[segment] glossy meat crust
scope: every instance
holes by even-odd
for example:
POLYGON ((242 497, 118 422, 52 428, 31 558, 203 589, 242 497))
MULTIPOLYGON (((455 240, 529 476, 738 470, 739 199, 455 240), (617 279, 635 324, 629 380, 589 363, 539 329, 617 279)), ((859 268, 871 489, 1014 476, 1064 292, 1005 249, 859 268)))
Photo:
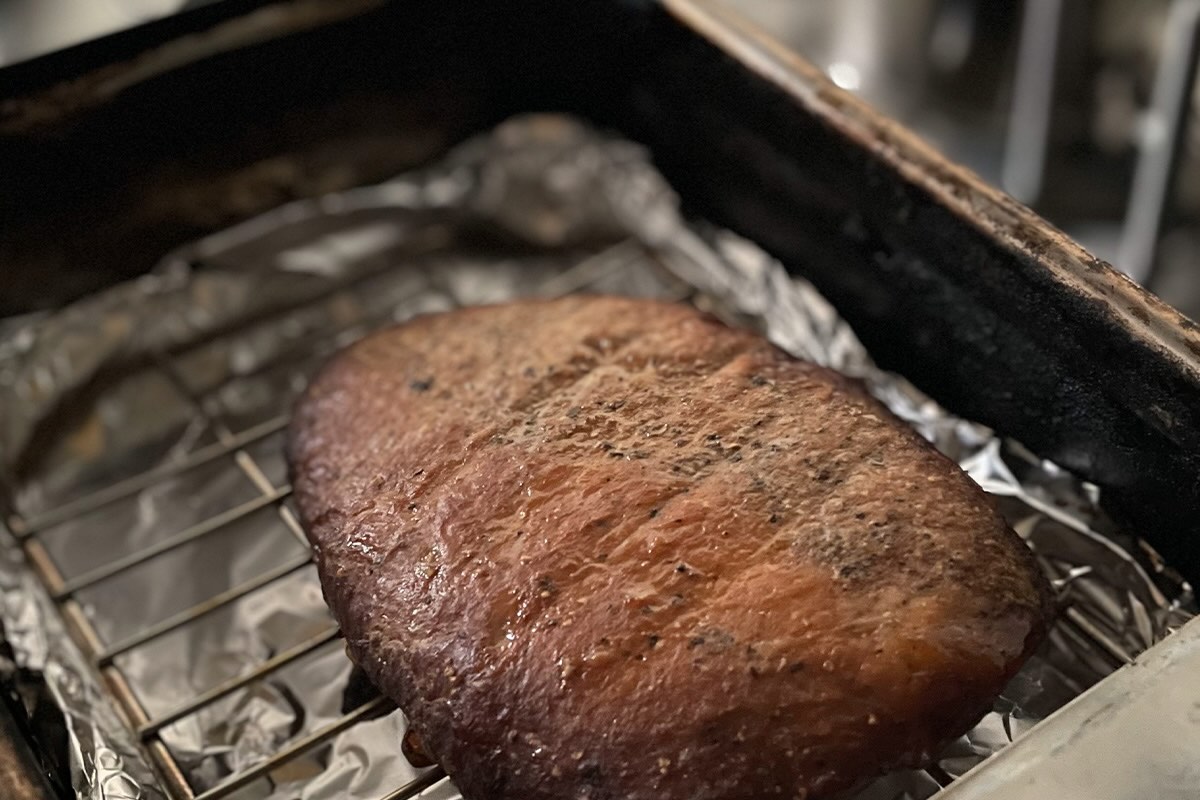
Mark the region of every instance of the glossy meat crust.
POLYGON ((973 482, 853 382, 831 371, 786 356, 754 334, 733 330, 686 306, 627 299, 574 297, 468 309, 424 317, 371 336, 332 359, 300 402, 290 431, 289 454, 302 521, 317 550, 322 585, 357 664, 406 711, 425 744, 470 800, 752 800, 826 796, 890 768, 917 764, 974 723, 1045 632, 1050 612, 1048 590, 1029 553, 973 482))

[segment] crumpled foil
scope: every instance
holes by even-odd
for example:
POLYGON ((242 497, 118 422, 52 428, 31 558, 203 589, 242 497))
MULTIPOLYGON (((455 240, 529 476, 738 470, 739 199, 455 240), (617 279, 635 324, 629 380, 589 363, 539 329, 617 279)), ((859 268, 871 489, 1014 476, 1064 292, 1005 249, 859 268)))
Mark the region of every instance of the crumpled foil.
MULTIPOLYGON (((894 773, 866 786, 861 800, 925 799, 1188 620, 1195 598, 1132 532, 1116 530, 1098 508, 1099 490, 984 428, 949 414, 900 377, 879 370, 846 324, 819 294, 744 238, 680 216, 676 199, 639 147, 554 115, 517 118, 455 150, 439 165, 377 185, 292 204, 179 249, 149 275, 53 313, 0 326, 0 484, 13 528, 38 527, 36 538, 65 580, 76 579, 256 498, 287 481, 278 427, 309 373, 332 351, 377 326, 456 306, 578 291, 625 293, 690 301, 734 324, 757 328, 785 350, 857 377, 992 494, 1056 586, 1064 612, 1048 641, 998 698, 993 711, 925 770, 894 773), (69 503, 122 479, 157 468, 163 478, 118 501, 72 514, 69 503), (171 467, 230 441, 244 446, 183 472, 171 467), (275 432, 239 441, 254 430, 275 432)), ((119 657, 113 663, 150 719, 278 654, 322 636, 332 625, 286 501, 256 511, 74 592, 71 599, 105 645, 276 569, 280 579, 119 657)), ((162 796, 148 763, 104 688, 12 537, 0 536, 0 618, 23 666, 40 670, 65 711, 76 790, 99 800, 162 796)), ((196 793, 204 791, 331 724, 370 698, 334 639, 261 679, 163 727, 160 738, 196 793)), ((234 798, 380 799, 422 774, 400 756, 403 716, 394 710, 347 728, 237 790, 234 798)), ((419 796, 447 800, 459 796, 444 779, 419 796)))

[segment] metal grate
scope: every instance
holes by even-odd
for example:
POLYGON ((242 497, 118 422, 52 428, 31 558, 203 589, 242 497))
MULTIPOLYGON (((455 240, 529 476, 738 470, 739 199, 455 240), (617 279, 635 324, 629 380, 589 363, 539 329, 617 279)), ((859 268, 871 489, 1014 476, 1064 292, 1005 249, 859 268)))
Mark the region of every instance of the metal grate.
MULTIPOLYGON (((264 779, 353 726, 395 708, 383 697, 370 698, 332 722, 292 739, 266 758, 228 776, 213 786, 197 791, 163 733, 166 728, 243 689, 272 678, 282 670, 328 648, 341 638, 334 624, 248 670, 157 713, 149 713, 139 699, 133 681, 120 666, 120 659, 307 568, 313 562, 303 530, 287 502, 292 487, 270 476, 272 470, 252 451, 286 428, 288 398, 279 398, 277 415, 239 431, 231 427, 222 411, 211 402, 212 390, 201 396, 185 367, 187 353, 159 354, 148 367, 176 387, 197 424, 212 433, 216 440, 185 456, 75 497, 38 513, 9 517, 9 528, 20 542, 29 561, 57 605, 75 641, 95 667, 172 797, 178 800, 219 800, 264 779), (190 545, 198 544, 269 508, 304 547, 300 553, 158 621, 115 638, 104 636, 82 595, 94 587, 120 581, 133 570, 190 545), (141 549, 84 569, 67 579, 44 539, 47 532, 179 479, 186 479, 200 468, 226 462, 254 486, 257 495, 174 531, 163 531, 141 549)), ((628 241, 588 257, 565 270, 556 272, 533 290, 536 295, 551 296, 592 288, 600 277, 610 278, 637 263, 662 277, 656 295, 685 299, 679 283, 641 245, 628 241)), ((249 381, 302 354, 328 353, 375 328, 396 320, 396 314, 385 314, 372 319, 360 319, 277 354, 234 377, 231 381, 249 381)), ((436 767, 385 795, 381 800, 403 800, 414 797, 446 778, 436 767)), ((428 284, 415 290, 436 291, 454 307, 461 305, 452 294, 428 284)), ((298 314, 295 308, 279 317, 298 314)))
MULTIPOLYGON (((28 515, 10 517, 9 526, 61 613, 73 638, 93 664, 173 800, 220 800, 263 780, 271 783, 299 759, 356 725, 395 709, 387 698, 373 696, 320 727, 298 733, 272 753, 198 790, 164 732, 174 725, 247 688, 267 682, 290 667, 336 647, 340 634, 333 623, 232 677, 162 709, 148 710, 138 698, 136 680, 123 668, 121 660, 308 568, 312 561, 305 536, 288 501, 292 492, 280 470, 278 436, 288 425, 285 409, 295 391, 271 397, 265 419, 243 414, 238 425, 230 423, 234 415, 213 398, 232 385, 265 378, 278 368, 303 372, 313 367, 312 353, 322 356, 375 328, 425 309, 426 303, 415 302, 399 316, 381 299, 375 313, 322 331, 262 358, 217 386, 204 386, 191 369, 194 352, 161 353, 144 368, 174 386, 193 423, 212 434, 213 440, 182 457, 28 515), (85 597, 95 586, 119 586, 132 572, 243 525, 252 525, 262 514, 272 514, 301 547, 296 553, 188 606, 129 631, 103 631, 85 597), (182 479, 186 482, 203 470, 234 473, 253 487, 253 494, 174 530, 159 530, 138 550, 64 573, 62 562, 71 551, 71 542, 53 544, 51 534, 113 506, 182 479)), ((556 296, 582 290, 614 291, 619 286, 636 293, 692 302, 723 317, 721 307, 683 282, 646 247, 631 239, 564 268, 550 271, 524 290, 540 296, 556 296)), ((1109 670, 1131 661, 1133 654, 1104 632, 1104 620, 1091 618, 1086 607, 1070 607, 1060 626, 1063 636, 1088 639, 1107 657, 1109 670)), ((414 302, 428 293, 449 307, 501 297, 480 297, 438 283, 435 275, 410 286, 414 302)), ((379 800, 406 800, 445 780, 445 774, 435 767, 384 795, 379 800)), ((925 772, 929 780, 944 788, 953 779, 936 765, 925 772)), ((271 318, 281 323, 329 299, 325 297, 271 318)), ((1066 584, 1070 582, 1052 562, 1041 558, 1046 573, 1066 584)), ((374 272, 356 281, 363 286, 381 275, 374 272)))

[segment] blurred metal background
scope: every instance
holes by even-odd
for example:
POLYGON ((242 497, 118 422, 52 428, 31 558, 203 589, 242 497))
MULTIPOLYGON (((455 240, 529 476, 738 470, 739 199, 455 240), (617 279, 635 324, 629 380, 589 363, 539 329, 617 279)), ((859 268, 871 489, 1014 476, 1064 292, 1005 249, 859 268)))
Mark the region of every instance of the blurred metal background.
POLYGON ((1200 2, 1183 0, 849 0, 835 4, 809 0, 725 0, 821 66, 837 82, 918 131, 949 156, 969 166, 1051 220, 1095 252, 1194 318, 1200 317, 1200 132, 1191 122, 1196 104, 1195 79, 1200 2))

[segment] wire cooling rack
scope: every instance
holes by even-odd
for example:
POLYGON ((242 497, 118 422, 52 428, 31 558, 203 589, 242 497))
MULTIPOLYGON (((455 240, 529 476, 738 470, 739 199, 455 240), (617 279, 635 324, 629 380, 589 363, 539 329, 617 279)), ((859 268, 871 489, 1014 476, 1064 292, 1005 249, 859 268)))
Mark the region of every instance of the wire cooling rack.
MULTIPOLYGON (((239 604, 253 604, 260 595, 299 575, 311 578, 313 558, 291 502, 281 445, 290 407, 314 369, 334 351, 374 329, 422 313, 526 294, 552 296, 591 289, 611 291, 632 281, 634 293, 678 299, 696 298, 639 244, 629 240, 561 267, 534 264, 520 280, 512 280, 513 263, 504 264, 494 284, 452 264, 409 264, 375 272, 310 303, 263 320, 216 341, 175 352, 160 352, 116 385, 114 403, 147 404, 168 423, 159 442, 138 444, 137 452, 106 452, 99 461, 115 465, 109 476, 151 460, 152 465, 107 484, 94 476, 64 481, 19 507, 6 522, 61 614, 72 637, 94 667, 172 798, 179 800, 220 800, 260 783, 267 789, 313 771, 288 768, 354 726, 395 710, 389 699, 374 694, 318 728, 300 729, 282 745, 206 785, 191 774, 194 752, 181 757, 167 732, 222 700, 266 683, 307 660, 339 650, 340 633, 327 613, 320 629, 203 690, 147 708, 145 668, 133 675, 128 662, 145 662, 155 645, 206 624, 219 624, 222 613, 239 604), (210 544, 229 535, 249 546, 270 537, 269 557, 247 560, 258 568, 224 584, 196 579, 210 544), (139 578, 190 589, 131 618, 106 611, 105 597, 137 601, 139 578), (154 507, 153 519, 128 553, 107 548, 105 531, 133 524, 144 507, 154 507), (228 372, 214 383, 204 372, 216 361, 228 372), (260 340, 272 340, 267 353, 255 349, 260 340), (203 503, 188 503, 195 496, 208 497, 203 503)), ((381 800, 412 798, 446 778, 434 767, 381 796, 381 800)), ((187 665, 172 662, 153 673, 154 685, 188 686, 187 665)), ((329 670, 337 680, 347 672, 344 664, 329 670)))
MULTIPOLYGON (((632 238, 600 251, 496 256, 447 251, 385 262, 303 305, 256 320, 220 337, 179 349, 157 351, 89 398, 88 412, 59 432, 62 442, 49 447, 39 479, 14 490, 17 511, 6 520, 36 573, 172 800, 291 798, 330 767, 332 747, 358 727, 398 712, 388 699, 354 685, 337 628, 318 597, 311 553, 295 513, 282 452, 290 407, 315 369, 333 352, 374 329, 424 313, 527 295, 554 296, 581 291, 633 294, 686 301, 738 323, 718 302, 683 281, 646 245, 632 238), (196 642, 268 604, 285 609, 294 595, 302 611, 248 630, 275 632, 250 642, 235 663, 197 663, 196 642), (337 687, 342 704, 318 714, 297 686, 337 687), (270 738, 243 722, 279 713, 279 703, 291 709, 270 738), (126 441, 121 420, 141 420, 130 427, 153 434, 126 441), (275 706, 253 707, 259 692, 273 691, 275 706)), ((1067 609, 1057 635, 1088 640, 1104 657, 1094 670, 1102 676, 1134 656, 1073 605, 1067 609)), ((372 798, 380 800, 412 798, 448 780, 440 769, 406 770, 372 798)), ((954 777, 935 764, 917 776, 931 792, 950 783, 954 777)), ((391 753, 399 750, 399 729, 392 728, 383 743, 391 753)))

